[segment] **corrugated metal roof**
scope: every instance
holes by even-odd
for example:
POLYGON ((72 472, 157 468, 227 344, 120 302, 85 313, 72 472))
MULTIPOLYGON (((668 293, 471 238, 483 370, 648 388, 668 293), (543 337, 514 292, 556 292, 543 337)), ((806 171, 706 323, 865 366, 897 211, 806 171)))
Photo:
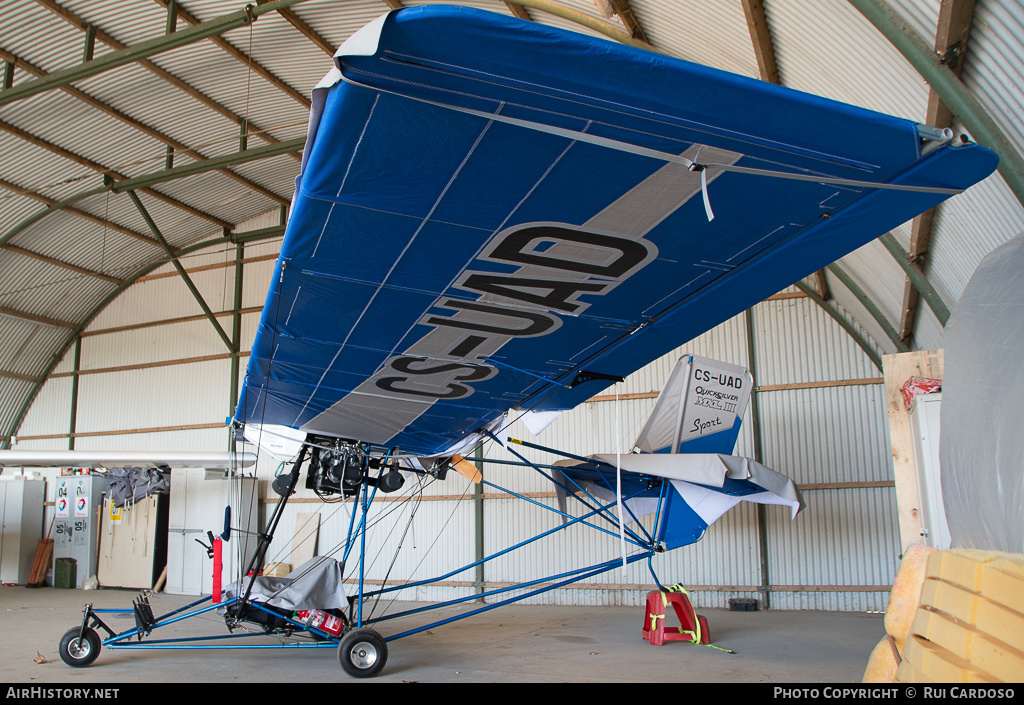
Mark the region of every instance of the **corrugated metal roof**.
MULTIPOLYGON (((0 254, 0 307, 37 316, 55 316, 77 326, 93 315, 118 284, 60 265, 64 263, 122 280, 165 258, 142 217, 125 194, 94 194, 12 235, 15 228, 54 202, 102 187, 105 173, 121 179, 164 170, 169 143, 174 151, 174 167, 238 151, 241 118, 266 137, 250 136, 249 148, 304 135, 310 91, 331 66, 328 54, 276 11, 224 34, 237 57, 209 38, 0 107, 0 237, 3 243, 50 259, 49 264, 11 249, 0 254), (253 61, 273 76, 260 75, 253 61)), ((912 119, 924 120, 928 87, 910 64, 846 0, 779 0, 763 2, 783 85, 912 119)), ((82 62, 86 22, 96 28, 95 57, 163 35, 167 18, 166 0, 5 0, 0 17, 0 62, 12 62, 14 87, 82 62)), ((208 239, 262 213, 274 214, 290 197, 299 161, 295 155, 279 156, 156 185, 139 196, 167 240, 177 248, 208 239)), ((980 258, 1024 229, 1024 210, 998 174, 942 206, 936 218, 926 270, 946 304, 954 305, 980 258)), ((651 45, 668 54, 750 76, 759 75, 752 41, 740 2, 631 0, 632 13, 651 45)), ((979 0, 962 78, 1019 150, 1024 149, 1024 51, 1020 0, 979 0)), ((43 336, 21 318, 0 316, 0 337, 5 340, 0 372, 37 380, 71 341, 72 328, 60 328, 43 336)), ((382 0, 300 0, 289 10, 334 47, 389 6, 382 0)), ((895 325, 902 306, 902 276, 882 247, 873 247, 844 260, 844 267, 895 325)), ((0 386, 0 437, 16 432, 19 412, 39 385, 3 376, 0 386)), ((892 0, 893 7, 930 45, 938 20, 937 4, 929 0, 892 0)), ((182 0, 176 31, 186 30, 185 11, 200 21, 212 21, 245 8, 241 0, 182 0)), ((837 297, 887 353, 896 350, 833 276, 828 279, 837 297)), ((601 15, 605 2, 566 0, 552 4, 622 31, 627 27, 619 17, 601 15)), ((596 35, 600 32, 537 8, 525 10, 533 21, 596 35)), ((941 346, 941 328, 925 313, 916 331, 915 347, 941 346)), ((509 15, 509 5, 495 0, 455 2, 509 15)), ((895 233, 906 245, 909 227, 895 233)))

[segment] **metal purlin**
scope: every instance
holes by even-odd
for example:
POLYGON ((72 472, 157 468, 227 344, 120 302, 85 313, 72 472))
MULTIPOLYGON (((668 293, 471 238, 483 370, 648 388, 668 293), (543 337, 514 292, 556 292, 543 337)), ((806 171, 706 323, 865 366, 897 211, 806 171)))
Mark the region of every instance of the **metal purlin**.
POLYGON ((223 34, 233 29, 251 24, 261 15, 290 7, 306 0, 275 0, 259 5, 250 4, 243 9, 187 28, 133 45, 121 50, 106 53, 99 57, 85 61, 77 66, 55 71, 45 78, 35 79, 18 84, 0 94, 0 106, 20 100, 91 77, 121 66, 142 60, 154 55, 223 34))
MULTIPOLYGON (((15 436, 28 410, 52 371, 60 362, 70 346, 101 311, 136 281, 168 262, 163 259, 156 262, 144 265, 101 300, 69 335, 61 346, 52 356, 49 364, 39 376, 33 387, 11 425, 11 429, 5 438, 0 435, 0 449, 10 448, 10 438, 15 436)), ((253 242, 282 236, 285 228, 278 226, 236 235, 226 239, 222 237, 202 241, 176 250, 176 254, 180 257, 207 248, 234 243, 253 242)))

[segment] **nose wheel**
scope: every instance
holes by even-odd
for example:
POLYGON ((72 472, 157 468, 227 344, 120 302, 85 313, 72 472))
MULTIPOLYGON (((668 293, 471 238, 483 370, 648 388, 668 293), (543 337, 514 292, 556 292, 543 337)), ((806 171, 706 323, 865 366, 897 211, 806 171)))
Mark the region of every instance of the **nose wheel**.
POLYGON ((360 628, 349 632, 341 641, 338 651, 338 658, 341 666, 349 675, 358 678, 372 677, 380 673, 386 663, 388 652, 385 640, 374 630, 367 628, 360 628))
POLYGON ((101 641, 99 636, 93 629, 77 627, 70 630, 63 635, 59 645, 59 656, 67 665, 78 668, 87 666, 94 662, 100 653, 101 641))

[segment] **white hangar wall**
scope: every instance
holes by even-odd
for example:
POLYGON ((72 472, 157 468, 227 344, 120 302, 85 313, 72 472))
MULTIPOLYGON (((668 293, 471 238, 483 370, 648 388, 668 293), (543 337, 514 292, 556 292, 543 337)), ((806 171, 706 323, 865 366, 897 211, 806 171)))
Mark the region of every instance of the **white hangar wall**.
MULTIPOLYGON (((687 585, 698 606, 725 607, 730 597, 754 597, 780 609, 883 610, 900 559, 896 506, 881 373, 853 340, 811 300, 795 292, 783 293, 724 323, 559 418, 537 439, 517 421, 508 429, 511 436, 577 454, 612 453, 630 448, 674 362, 685 352, 704 355, 753 369, 763 463, 793 478, 801 487, 808 509, 793 521, 782 507, 757 508, 745 503, 725 516, 696 544, 655 556, 650 567, 662 583, 687 585)), ((230 443, 224 420, 231 414, 231 355, 173 269, 168 265, 137 282, 98 316, 81 337, 74 432, 71 437, 75 371, 74 347, 51 375, 27 414, 14 447, 24 449, 86 449, 223 451, 230 443)), ((446 481, 427 483, 418 499, 408 499, 416 481, 375 505, 367 538, 369 561, 367 585, 435 577, 474 560, 479 521, 471 484, 453 472, 446 481)), ((530 468, 486 464, 484 480, 529 495, 534 504, 486 485, 481 503, 484 552, 489 555, 562 523, 548 508, 556 505, 551 485, 530 468)), ((486 563, 481 577, 487 587, 511 586, 618 557, 620 544, 615 536, 574 528, 486 563)), ((342 557, 341 543, 349 523, 352 502, 325 504, 301 486, 283 515, 268 561, 289 562, 298 513, 319 513, 318 554, 342 557)), ((640 604, 654 581, 644 561, 527 601, 576 604, 640 604)), ((241 383, 280 240, 245 245, 244 255, 239 378, 241 383)), ((235 247, 189 257, 182 263, 230 337, 235 279, 235 247)), ((404 590, 401 599, 442 600, 473 595, 479 572, 471 569, 445 577, 440 586, 404 590)), ((276 497, 268 485, 283 466, 263 453, 257 466, 264 520, 270 517, 276 497)), ((748 406, 736 454, 755 456, 753 417, 748 406)), ((246 224, 246 231, 278 224, 276 211, 246 224)), ((520 447, 530 460, 551 464, 557 457, 520 447)), ((512 459, 500 444, 485 447, 486 458, 512 459)))

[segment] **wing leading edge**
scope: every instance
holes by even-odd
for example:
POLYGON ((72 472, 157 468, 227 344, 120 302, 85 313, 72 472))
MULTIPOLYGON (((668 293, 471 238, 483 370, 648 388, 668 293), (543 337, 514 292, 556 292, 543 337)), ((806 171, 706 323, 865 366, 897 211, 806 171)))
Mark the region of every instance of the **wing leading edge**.
POLYGON ((424 456, 446 453, 469 434, 497 423, 508 409, 567 409, 685 342, 983 178, 995 169, 996 157, 982 147, 927 140, 913 123, 689 63, 468 8, 420 7, 391 12, 341 47, 334 70, 316 91, 309 137, 286 234, 253 349, 236 422, 273 425, 393 447, 424 456))

